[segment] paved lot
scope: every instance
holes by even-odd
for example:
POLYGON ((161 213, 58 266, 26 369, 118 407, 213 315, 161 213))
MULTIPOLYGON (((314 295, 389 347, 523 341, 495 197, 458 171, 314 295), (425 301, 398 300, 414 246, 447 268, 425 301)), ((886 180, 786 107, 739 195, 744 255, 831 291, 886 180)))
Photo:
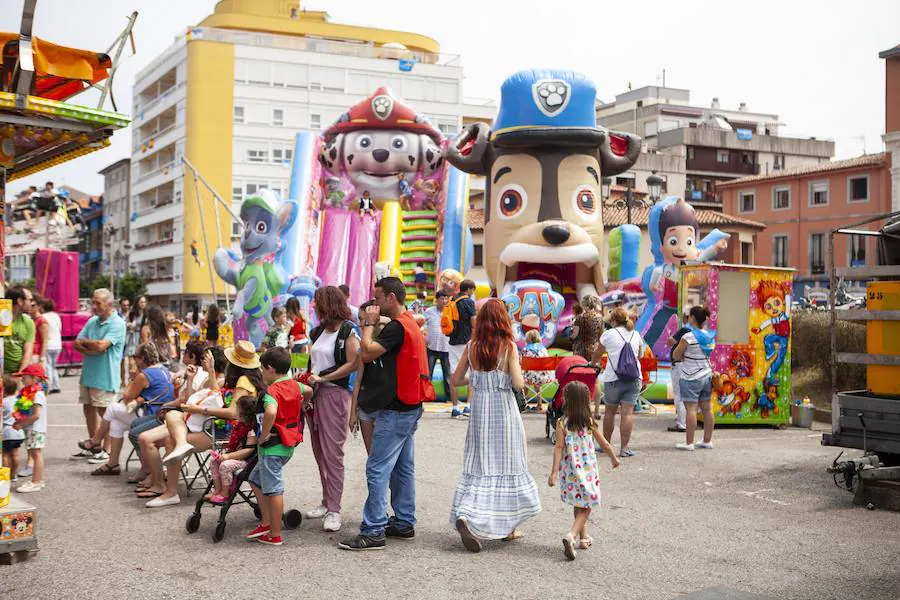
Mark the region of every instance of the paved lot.
MULTIPOLYGON (((571 564, 562 557, 560 538, 570 525, 570 513, 546 483, 552 452, 543 435, 543 416, 526 416, 531 469, 541 488, 544 511, 525 526, 526 539, 511 544, 491 543, 479 556, 466 553, 448 522, 448 512, 460 466, 466 424, 432 412, 423 417, 417 438, 418 536, 414 542, 393 542, 385 551, 353 554, 336 549, 339 536, 355 531, 365 493, 363 444, 350 438, 348 452, 343 533, 323 533, 320 521, 308 521, 286 536, 286 545, 276 549, 242 541, 239 534, 252 527, 252 513, 245 507, 235 508, 223 542, 212 544, 213 512, 205 511, 199 532, 188 536, 183 525, 193 506, 189 503, 153 511, 144 508, 122 479, 89 477, 89 465, 67 460, 84 431, 73 378, 64 379, 64 394, 51 397, 47 488, 28 497, 39 507, 39 554, 24 564, 0 568, 0 598, 30 599, 307 597, 326 598, 537 598, 584 597, 649 600, 673 598, 714 587, 788 599, 900 599, 900 514, 854 508, 849 494, 836 488, 824 470, 837 451, 820 447, 817 435, 806 430, 736 429, 716 431, 716 450, 682 453, 672 449, 678 435, 665 432, 669 417, 639 416, 633 445, 641 454, 625 461, 618 473, 602 467, 604 505, 591 519, 596 545, 571 564)), ((286 505, 308 510, 319 500, 318 478, 309 446, 303 445, 288 468, 286 505)))

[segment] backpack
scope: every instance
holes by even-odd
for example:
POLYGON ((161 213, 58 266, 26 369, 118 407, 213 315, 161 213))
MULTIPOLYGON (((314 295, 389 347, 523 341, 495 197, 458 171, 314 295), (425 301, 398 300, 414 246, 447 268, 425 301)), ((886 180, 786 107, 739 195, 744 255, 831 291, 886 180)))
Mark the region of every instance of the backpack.
MULTIPOLYGON (((344 321, 339 329, 334 348, 334 355, 335 366, 320 372, 319 375, 326 375, 333 372, 342 366, 347 362, 346 353, 346 341, 354 331, 358 331, 355 324, 351 321, 344 321)), ((311 343, 310 346, 314 344, 325 330, 324 325, 319 325, 310 332, 311 343)), ((347 377, 330 382, 345 389, 349 389, 350 379, 349 374, 347 377)), ((307 370, 311 371, 311 360, 307 370)))
POLYGON ((442 334, 449 337, 453 332, 455 328, 455 324, 460 318, 457 303, 462 297, 452 300, 446 305, 442 311, 440 325, 442 334))
POLYGON ((630 382, 641 379, 641 375, 640 368, 631 343, 634 333, 633 331, 630 338, 626 340, 619 330, 615 330, 623 340, 624 344, 620 352, 617 364, 613 368, 614 372, 619 380, 623 382, 630 382))

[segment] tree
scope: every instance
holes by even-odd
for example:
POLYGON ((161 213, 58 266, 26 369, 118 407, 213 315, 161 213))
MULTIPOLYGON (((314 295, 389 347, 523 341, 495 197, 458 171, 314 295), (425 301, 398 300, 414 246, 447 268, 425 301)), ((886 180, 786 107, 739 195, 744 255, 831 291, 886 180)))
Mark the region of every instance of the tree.
MULTIPOLYGON (((136 273, 130 272, 121 277, 116 279, 114 292, 117 299, 127 299, 133 303, 137 297, 145 293, 146 289, 146 284, 142 278, 136 273)), ((80 291, 81 297, 90 297, 95 289, 104 288, 110 289, 111 283, 109 275, 100 275, 89 282, 85 280, 80 280, 80 291)))

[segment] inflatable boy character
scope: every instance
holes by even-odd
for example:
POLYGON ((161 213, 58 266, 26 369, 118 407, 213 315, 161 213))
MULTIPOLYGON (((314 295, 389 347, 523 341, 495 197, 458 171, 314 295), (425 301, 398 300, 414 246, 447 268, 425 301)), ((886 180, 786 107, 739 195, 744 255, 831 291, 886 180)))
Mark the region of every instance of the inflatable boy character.
POLYGON ((240 215, 244 228, 240 243, 241 255, 237 255, 229 249, 218 249, 214 256, 215 271, 223 280, 237 288, 238 292, 232 307, 232 317, 235 321, 246 314, 246 325, 251 342, 258 347, 263 338, 262 320, 272 326, 271 309, 286 286, 286 276, 278 265, 278 255, 280 251, 280 232, 288 227, 295 216, 294 204, 287 202, 281 204, 270 190, 263 190, 260 195, 247 197, 241 205, 240 215))
POLYGON ((453 269, 445 269, 440 273, 439 280, 439 289, 447 294, 451 299, 459 294, 459 286, 463 279, 463 277, 461 273, 453 269))
POLYGON ((716 237, 721 238, 713 243, 704 245, 705 249, 701 250, 698 243, 699 225, 695 209, 681 198, 658 205, 658 225, 653 232, 653 219, 651 219, 651 242, 658 247, 658 255, 661 255, 662 263, 653 267, 649 283, 648 297, 661 296, 661 301, 643 336, 648 346, 652 349, 678 311, 678 266, 686 261, 709 261, 727 247, 727 235, 717 231, 710 234, 710 238, 716 237))

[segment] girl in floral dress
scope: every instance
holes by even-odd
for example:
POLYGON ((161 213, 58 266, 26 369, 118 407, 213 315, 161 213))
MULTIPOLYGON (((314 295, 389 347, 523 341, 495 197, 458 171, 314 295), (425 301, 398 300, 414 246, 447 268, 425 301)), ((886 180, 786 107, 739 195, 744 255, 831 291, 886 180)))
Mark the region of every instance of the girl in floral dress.
POLYGON ((559 481, 561 501, 573 506, 574 520, 572 527, 562 540, 565 555, 570 561, 576 558, 576 549, 587 550, 594 542, 587 532, 587 523, 593 507, 600 505, 599 471, 595 451, 595 441, 604 450, 614 468, 619 467, 619 459, 591 416, 590 395, 588 387, 580 382, 570 382, 563 390, 565 403, 564 417, 558 421, 552 469, 547 484, 552 487, 559 481))

